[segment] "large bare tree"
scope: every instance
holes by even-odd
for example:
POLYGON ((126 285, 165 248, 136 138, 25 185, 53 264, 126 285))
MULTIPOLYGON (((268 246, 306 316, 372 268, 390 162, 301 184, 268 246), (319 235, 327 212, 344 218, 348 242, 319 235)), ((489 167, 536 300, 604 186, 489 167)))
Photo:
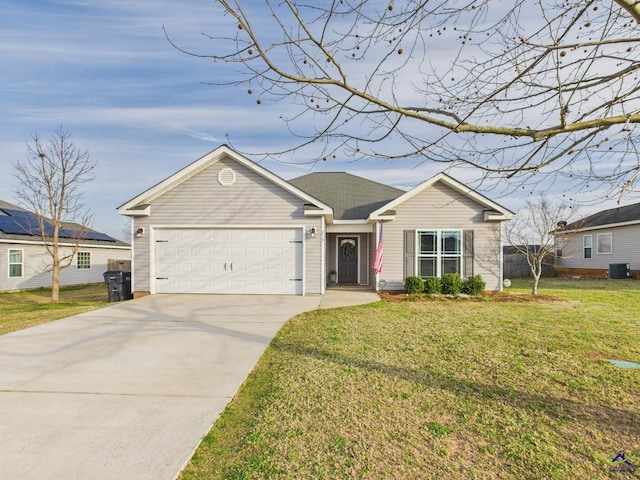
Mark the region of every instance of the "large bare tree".
MULTIPOLYGON (((308 0, 216 0, 229 23, 205 35, 213 41, 211 49, 186 53, 238 65, 237 76, 230 81, 214 80, 210 83, 241 85, 261 103, 266 99, 287 100, 282 115, 292 133, 298 136, 296 148, 313 143, 323 146, 319 158, 345 157, 407 158, 473 167, 483 173, 532 190, 537 181, 554 179, 579 190, 600 188, 599 197, 619 196, 637 188, 640 163, 638 149, 640 42, 640 3, 633 0, 516 0, 512 3, 495 0, 338 0, 319 2, 308 0)), ((167 32, 170 41, 180 49, 179 42, 167 32)))
POLYGON ((36 215, 38 225, 33 234, 40 236, 52 262, 48 266, 52 273, 52 282, 51 303, 59 303, 60 270, 70 265, 92 221, 92 216, 82 203, 83 192, 81 188, 84 183, 93 180, 96 162, 90 159, 88 150, 79 148, 71 139, 71 133, 60 124, 48 142, 44 142, 37 132, 33 134, 31 143, 27 143, 27 159, 22 162, 17 162, 14 167, 17 180, 16 194, 21 204, 36 215))
MULTIPOLYGON (((554 202, 543 196, 539 196, 536 200, 527 200, 525 207, 514 218, 505 224, 504 234, 506 240, 526 261, 530 268, 533 277, 532 294, 537 296, 540 278, 542 274, 544 265, 553 265, 558 254, 565 256, 571 256, 573 252, 566 251, 557 243, 556 230, 567 222, 574 213, 573 209, 565 203, 554 202)), ((567 242, 569 238, 563 235, 563 242, 567 242)))

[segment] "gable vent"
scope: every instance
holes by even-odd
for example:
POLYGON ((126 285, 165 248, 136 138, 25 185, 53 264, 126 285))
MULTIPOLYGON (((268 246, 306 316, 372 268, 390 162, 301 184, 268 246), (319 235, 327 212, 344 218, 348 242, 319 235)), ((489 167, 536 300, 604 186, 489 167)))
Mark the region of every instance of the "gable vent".
POLYGON ((223 168, 218 174, 218 182, 223 186, 230 186, 234 184, 236 180, 236 173, 230 168, 223 168))

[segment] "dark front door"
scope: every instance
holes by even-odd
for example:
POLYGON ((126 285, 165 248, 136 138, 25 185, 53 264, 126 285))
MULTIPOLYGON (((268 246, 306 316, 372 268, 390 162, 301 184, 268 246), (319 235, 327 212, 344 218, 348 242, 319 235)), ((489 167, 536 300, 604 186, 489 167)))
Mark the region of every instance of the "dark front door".
POLYGON ((340 237, 338 243, 338 283, 357 283, 358 279, 358 237, 340 237))

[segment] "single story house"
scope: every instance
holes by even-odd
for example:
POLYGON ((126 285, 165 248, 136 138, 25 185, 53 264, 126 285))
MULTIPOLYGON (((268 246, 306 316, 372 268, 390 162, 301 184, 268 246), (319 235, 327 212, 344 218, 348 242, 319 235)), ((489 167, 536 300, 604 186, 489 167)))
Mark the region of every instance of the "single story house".
MULTIPOLYGON (((51 286, 52 278, 51 269, 52 259, 44 245, 36 215, 16 205, 0 200, 0 265, 0 291, 11 291, 51 286)), ((130 245, 99 232, 84 229, 83 238, 70 266, 61 270, 60 286, 104 282, 103 273, 108 270, 108 260, 131 260, 130 245)), ((62 255, 70 252, 81 227, 75 224, 65 224, 59 235, 59 243, 62 255)), ((47 221, 44 228, 51 228, 47 221)))
POLYGON ((609 277, 609 270, 611 265, 629 265, 630 276, 638 278, 640 271, 640 203, 630 205, 613 208, 601 211, 560 228, 556 232, 557 241, 562 247, 562 257, 558 259, 559 263, 557 270, 559 275, 609 277))
POLYGON ((346 173, 314 173, 286 181, 224 145, 217 148, 119 207, 119 213, 131 217, 133 236, 132 287, 135 296, 158 293, 323 294, 328 284, 368 286, 373 289, 399 290, 404 288, 404 280, 408 275, 439 276, 448 272, 457 272, 463 276, 482 275, 489 289, 500 290, 502 281, 501 224, 514 216, 512 212, 445 174, 437 175, 406 192, 346 173))

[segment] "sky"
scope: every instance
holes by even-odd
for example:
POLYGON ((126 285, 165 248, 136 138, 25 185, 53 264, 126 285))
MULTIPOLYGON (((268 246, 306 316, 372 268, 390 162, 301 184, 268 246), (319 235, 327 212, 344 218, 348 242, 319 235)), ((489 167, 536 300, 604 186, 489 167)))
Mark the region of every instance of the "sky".
MULTIPOLYGON (((259 108, 243 86, 213 86, 237 75, 232 68, 209 60, 185 55, 172 46, 165 36, 165 28, 173 41, 187 49, 206 53, 210 41, 202 33, 216 32, 216 26, 229 20, 217 15, 211 0, 157 0, 153 2, 137 0, 3 0, 0 24, 0 159, 5 171, 0 177, 0 199, 16 204, 13 164, 27 159, 26 146, 36 131, 44 139, 50 138, 60 124, 70 132, 77 147, 89 150, 90 158, 97 162, 94 180, 88 185, 83 199, 93 214, 93 228, 120 239, 128 240, 129 219, 117 214, 117 207, 224 143, 230 143, 244 153, 272 151, 296 144, 280 117, 287 104, 265 102, 259 108)), ((406 161, 345 161, 339 158, 313 164, 296 157, 283 162, 256 157, 265 168, 286 179, 316 171, 345 171, 399 188, 407 189, 438 173, 443 166, 406 161)), ((525 197, 494 198, 491 192, 481 192, 513 211, 521 207, 525 197)))

